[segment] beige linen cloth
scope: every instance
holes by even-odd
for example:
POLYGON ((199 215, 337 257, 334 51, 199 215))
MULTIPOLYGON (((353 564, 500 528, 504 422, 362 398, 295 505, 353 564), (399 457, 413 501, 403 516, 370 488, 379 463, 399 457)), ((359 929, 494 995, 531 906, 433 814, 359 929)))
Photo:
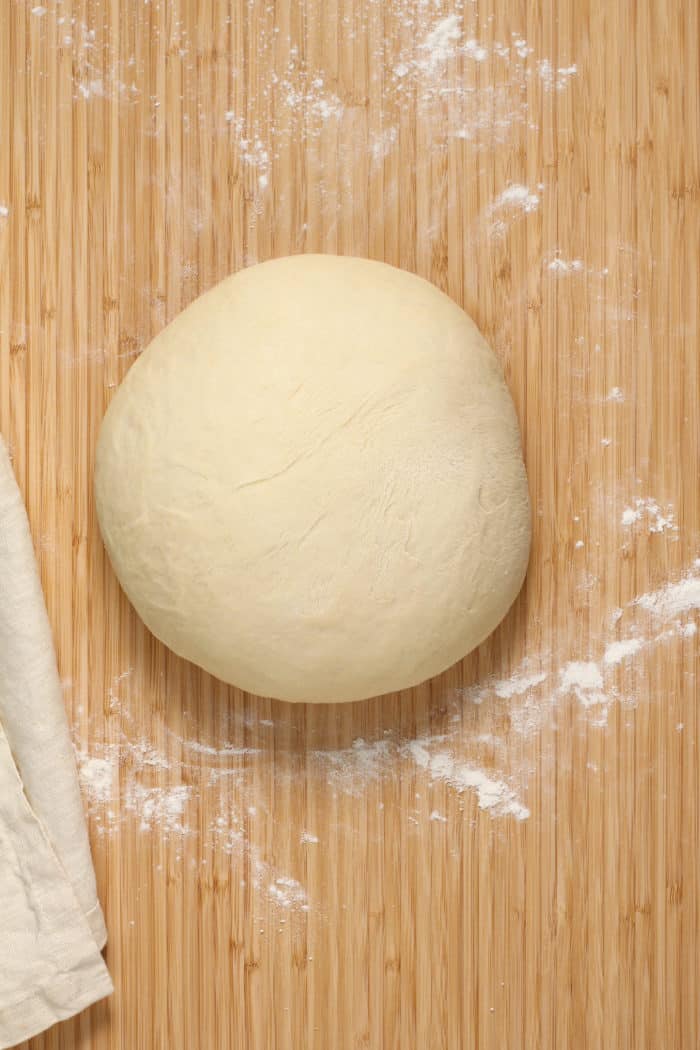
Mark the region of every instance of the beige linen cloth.
POLYGON ((51 635, 25 510, 4 443, 0 436, 0 1050, 13 1046, 82 1010, 114 990, 100 951, 106 940, 105 926, 98 899, 75 763, 51 635))

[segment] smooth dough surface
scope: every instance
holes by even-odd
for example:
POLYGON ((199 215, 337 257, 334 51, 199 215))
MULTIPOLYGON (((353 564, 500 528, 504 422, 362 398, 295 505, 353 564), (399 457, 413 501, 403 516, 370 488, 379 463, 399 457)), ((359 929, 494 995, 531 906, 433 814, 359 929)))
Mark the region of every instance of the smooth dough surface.
POLYGON ((130 370, 105 416, 99 440, 96 471, 97 510, 106 547, 124 590, 151 631, 177 653, 246 691, 291 701, 350 701, 413 686, 445 670, 479 644, 500 622, 522 585, 530 548, 529 500, 516 414, 496 359, 468 315, 430 283, 385 264, 350 258, 308 255, 279 259, 238 272, 199 298, 159 334, 130 370))

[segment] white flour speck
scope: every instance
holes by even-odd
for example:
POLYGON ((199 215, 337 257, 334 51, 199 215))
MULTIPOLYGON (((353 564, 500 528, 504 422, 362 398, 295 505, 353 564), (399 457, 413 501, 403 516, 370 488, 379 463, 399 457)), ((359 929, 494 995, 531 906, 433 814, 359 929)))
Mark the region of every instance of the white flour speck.
POLYGON ((386 771, 386 765, 391 753, 391 746, 388 740, 369 742, 359 738, 352 743, 351 747, 339 750, 318 750, 311 753, 311 758, 327 770, 328 779, 332 783, 338 783, 351 793, 361 789, 362 784, 380 777, 386 771))
POLYGON ((689 575, 675 583, 668 585, 656 591, 642 595, 636 601, 637 605, 647 610, 659 618, 671 618, 700 608, 700 576, 689 575))
POLYGON ((150 788, 140 784, 132 784, 122 800, 126 810, 133 813, 140 819, 140 831, 150 831, 155 824, 165 834, 174 832, 185 833, 187 829, 183 821, 186 805, 192 794, 192 789, 185 785, 177 785, 166 788, 150 788))
POLYGON ((583 260, 579 259, 567 260, 557 256, 549 262, 547 268, 550 271, 560 276, 583 272, 585 268, 583 260))
POLYGON ((551 88, 553 83, 554 75, 552 63, 549 59, 543 59, 537 62, 537 70, 541 80, 545 86, 551 88))
POLYGON ((303 911, 309 910, 306 889, 296 880, 287 876, 278 876, 268 884, 268 892, 273 902, 286 909, 297 908, 303 911))
POLYGON ((678 530, 673 509, 669 504, 663 512, 657 501, 651 498, 637 498, 633 504, 624 508, 620 523, 627 528, 645 519, 649 534, 657 534, 669 530, 674 532, 678 530))
POLYGON ((513 816, 518 820, 526 820, 530 814, 529 810, 522 804, 513 790, 504 780, 492 777, 482 770, 458 759, 448 751, 430 752, 435 743, 435 738, 426 737, 409 742, 405 748, 405 753, 409 754, 419 768, 427 770, 433 780, 443 781, 460 793, 466 790, 475 791, 479 808, 490 811, 495 815, 513 816))
POLYGON ((547 676, 546 672, 541 672, 534 674, 515 675, 507 679, 498 681, 493 685, 493 690, 498 697, 506 699, 528 692, 546 680, 547 676))
POLYGON ((81 787, 91 802, 97 804, 106 804, 113 796, 118 769, 117 765, 113 759, 107 758, 90 757, 87 753, 78 752, 76 756, 77 760, 81 787))
POLYGON ((577 74, 577 65, 573 64, 567 67, 559 67, 557 70, 555 86, 557 90, 562 91, 566 86, 569 79, 577 74))
POLYGON ((488 50, 474 39, 468 39, 463 46, 463 53, 477 62, 484 62, 488 56, 488 50))
POLYGON ((373 161, 376 164, 382 162, 391 152, 395 146, 398 138, 398 128, 390 125, 380 133, 372 133, 370 137, 370 149, 373 161))
POLYGON ((525 39, 514 34, 513 37, 513 45, 518 56, 522 59, 526 59, 534 50, 530 47, 529 47, 525 39))
POLYGON ((583 705, 587 707, 604 702, 605 698, 603 691, 603 678, 598 664, 591 661, 569 661, 560 672, 560 690, 562 694, 572 692, 583 705))
POLYGON ((444 18, 432 28, 419 48, 423 52, 425 57, 419 60, 419 67, 432 75, 451 58, 455 56, 458 42, 461 37, 461 17, 457 14, 453 14, 444 18))
POLYGON ((507 209, 520 211, 527 213, 537 210, 539 204, 539 197, 537 193, 530 191, 526 185, 518 184, 511 184, 494 200, 490 207, 491 214, 507 209))
POLYGON ((565 89, 570 78, 576 75, 577 71, 576 64, 560 67, 555 69, 549 59, 543 59, 537 62, 537 70, 545 92, 555 89, 562 92, 565 89))
POLYGON ((644 643, 639 638, 631 638, 633 639, 622 640, 611 643, 606 647, 603 660, 607 666, 612 666, 628 659, 639 651, 643 647, 644 643))
POLYGON ((214 747, 210 745, 206 745, 196 740, 186 740, 174 734, 170 735, 186 750, 194 753, 218 758, 241 757, 254 755, 260 753, 260 748, 243 747, 230 744, 225 744, 220 747, 214 747))

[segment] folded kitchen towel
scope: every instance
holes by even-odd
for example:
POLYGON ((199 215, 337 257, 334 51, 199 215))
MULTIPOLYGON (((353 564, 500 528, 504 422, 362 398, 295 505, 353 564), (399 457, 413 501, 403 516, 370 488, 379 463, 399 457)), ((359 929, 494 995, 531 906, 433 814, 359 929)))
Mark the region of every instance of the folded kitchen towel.
POLYGON ((25 510, 3 441, 0 437, 0 1049, 11 1046, 81 1010, 111 992, 112 984, 100 952, 107 937, 97 894, 82 801, 50 629, 25 510))

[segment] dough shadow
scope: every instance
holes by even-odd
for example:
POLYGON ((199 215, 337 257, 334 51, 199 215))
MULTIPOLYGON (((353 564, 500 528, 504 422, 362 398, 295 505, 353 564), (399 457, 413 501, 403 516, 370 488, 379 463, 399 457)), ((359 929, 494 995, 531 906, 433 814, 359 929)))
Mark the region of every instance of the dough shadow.
POLYGON ((483 703, 472 702, 477 687, 506 674, 522 657, 526 643, 522 596, 493 634, 478 649, 440 675, 416 687, 396 693, 350 703, 289 703, 249 694, 224 683, 180 657, 152 636, 125 600, 120 611, 128 620, 128 649, 135 679, 130 689, 138 701, 133 713, 144 728, 159 722, 166 734, 198 754, 220 762, 227 757, 239 760, 255 753, 296 766, 311 753, 336 752, 351 748, 359 741, 371 746, 386 741, 396 747, 424 736, 438 737, 459 725, 460 734, 476 735, 497 718, 505 730, 503 706, 489 698, 483 703))

